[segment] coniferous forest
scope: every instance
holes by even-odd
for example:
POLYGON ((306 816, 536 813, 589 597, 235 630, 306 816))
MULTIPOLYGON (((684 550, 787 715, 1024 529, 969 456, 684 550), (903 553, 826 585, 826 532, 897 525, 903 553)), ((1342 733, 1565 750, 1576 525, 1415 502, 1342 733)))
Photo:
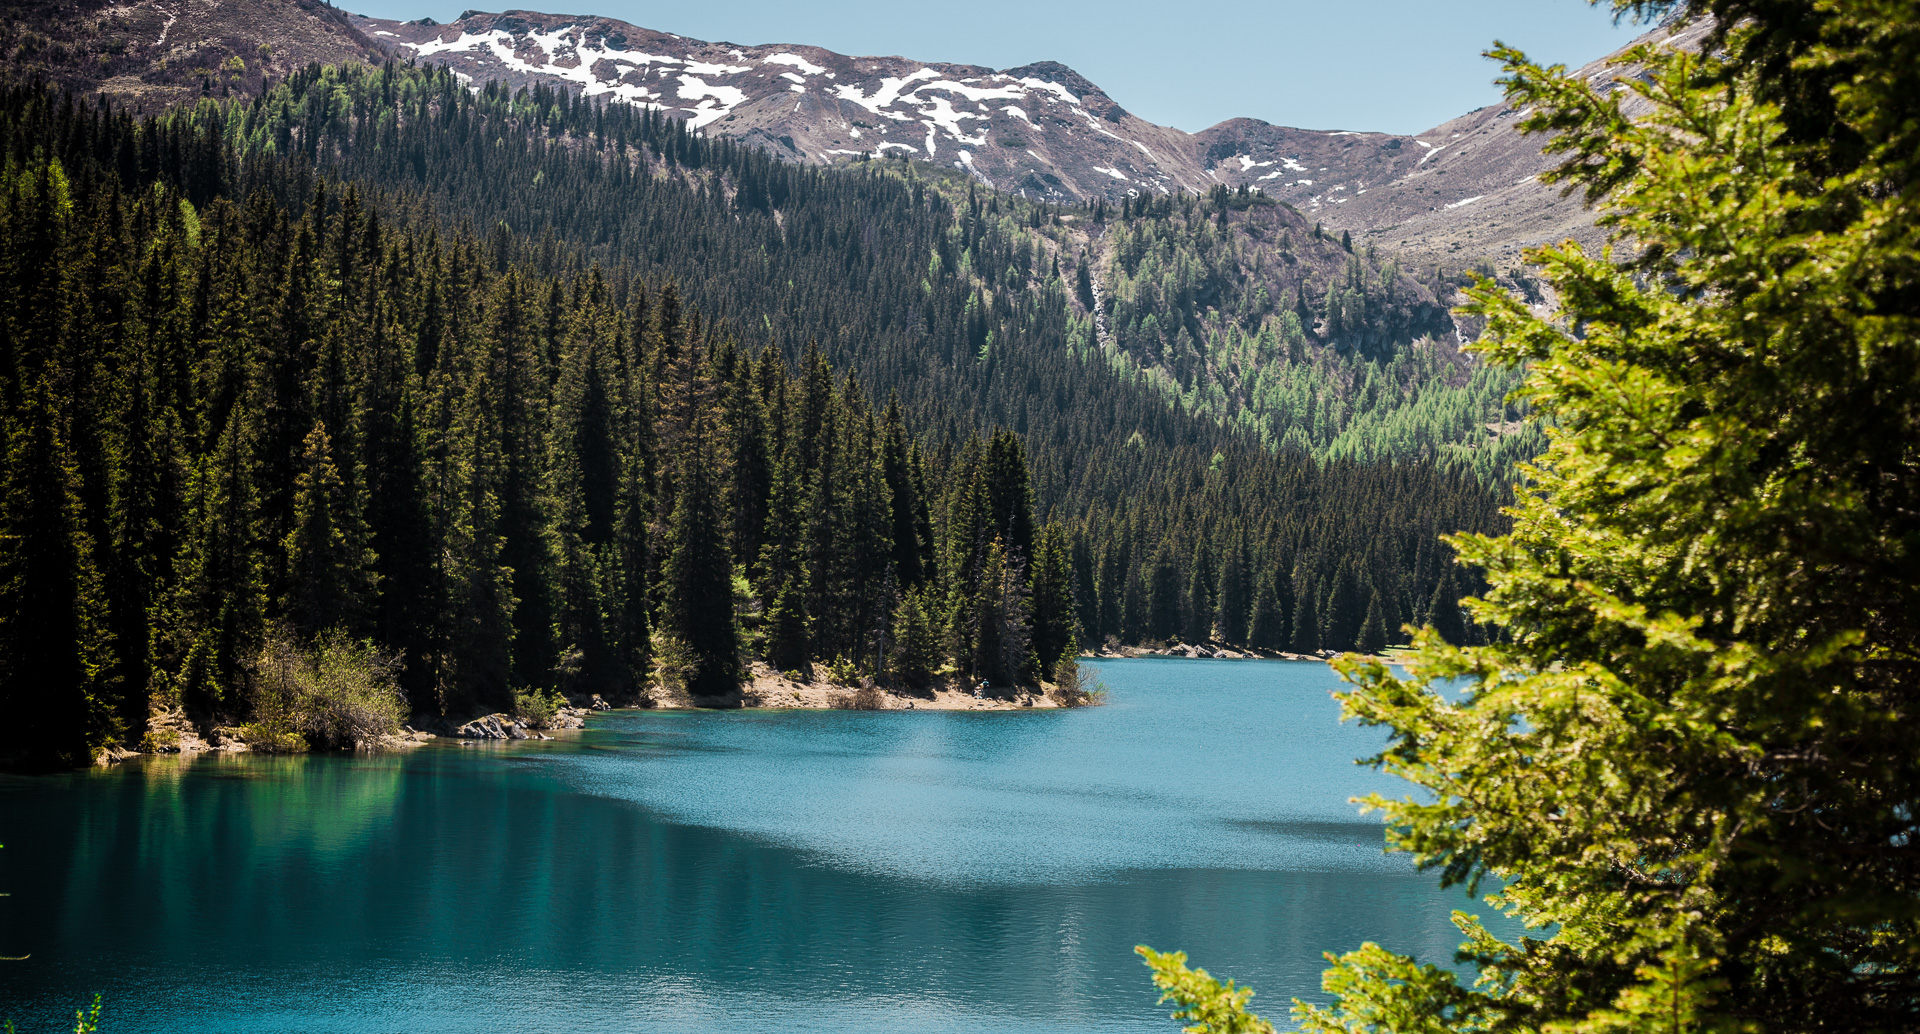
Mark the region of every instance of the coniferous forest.
POLYGON ((1320 461, 1182 408, 1092 352, 1067 300, 1072 289, 1034 228, 1061 213, 889 162, 833 171, 787 166, 638 109, 575 103, 563 92, 468 91, 442 70, 313 67, 257 101, 142 119, 34 86, 11 87, 2 104, 6 292, 0 382, 6 445, 0 693, 24 714, 41 761, 79 762, 108 742, 137 742, 155 699, 207 718, 245 718, 249 661, 268 634, 344 634, 397 656, 408 706, 433 715, 503 710, 524 692, 627 699, 667 672, 697 698, 724 698, 754 660, 801 674, 826 661, 911 684, 945 670, 992 685, 1035 684, 1077 646, 1184 639, 1296 650, 1381 648, 1408 622, 1472 640, 1442 532, 1497 529, 1501 492, 1454 465, 1320 461))

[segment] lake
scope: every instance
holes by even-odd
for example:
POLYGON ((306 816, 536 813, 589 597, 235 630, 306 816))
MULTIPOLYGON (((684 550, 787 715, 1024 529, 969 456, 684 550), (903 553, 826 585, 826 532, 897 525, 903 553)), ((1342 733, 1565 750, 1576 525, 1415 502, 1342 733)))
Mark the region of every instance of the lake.
POLYGON ((1070 712, 617 712, 596 716, 582 733, 550 742, 436 743, 396 756, 146 758, 109 770, 0 780, 0 955, 32 955, 0 966, 0 1013, 27 1031, 69 1030, 72 1010, 103 993, 103 1031, 510 1031, 1175 1032, 1132 946, 1188 950, 1195 964, 1259 989, 1255 1009, 1284 1022, 1290 995, 1319 999, 1320 953, 1372 941, 1445 963, 1459 940, 1449 910, 1489 911, 1382 851, 1382 829, 1347 802, 1351 795, 1406 786, 1352 762, 1385 742, 1380 731, 1338 725, 1334 675, 1313 663, 1138 659, 1099 663, 1110 703, 1070 712))

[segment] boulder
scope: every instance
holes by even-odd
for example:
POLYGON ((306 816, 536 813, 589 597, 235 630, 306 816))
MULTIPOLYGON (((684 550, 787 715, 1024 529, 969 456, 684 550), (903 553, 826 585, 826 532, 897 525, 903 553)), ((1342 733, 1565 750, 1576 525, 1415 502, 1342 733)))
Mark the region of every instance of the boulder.
POLYGON ((495 713, 467 722, 454 730, 453 735, 460 738, 505 740, 530 738, 527 728, 512 716, 502 713, 495 713))

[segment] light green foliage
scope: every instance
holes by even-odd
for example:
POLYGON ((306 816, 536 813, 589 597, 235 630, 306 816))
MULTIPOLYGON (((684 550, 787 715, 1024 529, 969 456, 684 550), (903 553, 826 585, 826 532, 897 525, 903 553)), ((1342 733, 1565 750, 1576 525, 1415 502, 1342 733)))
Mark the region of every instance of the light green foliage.
MULTIPOLYGON (((75 1010, 73 1034, 98 1034, 98 1019, 101 1008, 101 996, 96 994, 88 1010, 75 1010)), ((0 1030, 7 1034, 16 1034, 16 1029, 11 1019, 0 1022, 0 1030)))
POLYGON ((101 1008, 101 996, 96 994, 90 1008, 84 1012, 76 1010, 73 1034, 97 1034, 98 1026, 98 1019, 101 1008))
MULTIPOLYGON (((1920 719, 1913 708, 1920 638, 1920 78, 1920 3, 1719 2, 1696 6, 1723 29, 1697 53, 1655 44, 1629 56, 1645 68, 1616 88, 1537 66, 1504 47, 1509 99, 1567 160, 1552 177, 1603 203, 1616 250, 1596 257, 1570 244, 1531 253, 1563 305, 1551 321, 1486 283, 1473 292, 1490 359, 1528 368, 1525 395, 1558 425, 1505 538, 1463 534, 1452 541, 1463 562, 1485 568, 1491 589, 1468 606, 1477 622, 1504 630, 1494 645, 1456 649, 1429 629, 1418 637, 1404 677, 1361 657, 1342 659, 1344 714, 1393 734, 1375 764, 1424 788, 1420 797, 1366 799, 1387 817, 1389 843, 1452 883, 1501 880, 1489 903, 1525 923, 1529 934, 1507 941, 1462 916, 1474 985, 1371 946, 1339 959, 1324 981, 1335 1004, 1297 1010, 1308 1031, 1798 1031, 1911 1029, 1920 987, 1920 865, 1912 846, 1920 784, 1920 719), (1629 119, 1629 97, 1650 113, 1629 119)), ((1646 15, 1668 5, 1619 4, 1646 15)))
POLYGON ((832 683, 845 686, 858 685, 860 678, 856 663, 844 655, 838 655, 826 665, 828 678, 832 683))
MULTIPOLYGON (((1317 241, 1282 216, 1267 215, 1224 229, 1205 217, 1205 205, 1189 210, 1175 205, 1162 215, 1118 224, 1108 233, 1110 319, 1115 348, 1108 362, 1194 413, 1208 415, 1256 435, 1265 445, 1327 460, 1377 461, 1431 456, 1492 481, 1510 476, 1515 464, 1538 455, 1546 441, 1538 427, 1518 424, 1527 407, 1507 400, 1522 373, 1465 360, 1431 336, 1448 336, 1438 304, 1390 259, 1350 255, 1330 241, 1317 241)), ((1451 285, 1437 281, 1436 290, 1450 294, 1451 285)))
POLYGON ((1188 1024, 1182 1027, 1183 1034, 1273 1034, 1273 1025, 1247 1010, 1247 1003, 1254 995, 1253 989, 1236 987, 1231 979, 1222 984, 1203 969, 1189 969, 1186 964, 1187 956, 1184 952, 1161 953, 1142 945, 1135 947, 1153 973, 1153 982, 1161 991, 1161 1004, 1171 1002, 1180 1006, 1171 1016, 1188 1024))
POLYGON ((381 654, 370 642, 353 640, 338 631, 324 633, 308 648, 281 630, 268 635, 250 664, 253 721, 243 728, 253 749, 280 752, 297 751, 312 747, 350 747, 367 744, 398 731, 406 709, 395 678, 401 665, 397 657, 381 654))
MULTIPOLYGON (((1481 1030, 1471 994, 1450 971, 1394 954, 1369 941, 1359 949, 1339 957, 1326 953, 1327 960, 1334 964, 1323 980, 1324 989, 1343 1003, 1339 1013, 1317 1009, 1295 999, 1292 1011, 1307 1034, 1368 1034, 1389 1031, 1405 1034, 1444 1034, 1455 1031, 1481 1030)), ((1456 922, 1471 926, 1471 921, 1456 914, 1456 922)))
POLYGON ((532 689, 525 691, 518 691, 514 694, 515 714, 535 729, 547 728, 565 702, 559 693, 549 690, 532 689))
POLYGON ((655 628, 651 635, 652 679, 654 687, 671 699, 683 696, 688 692, 689 680, 697 660, 683 639, 662 628, 655 628))

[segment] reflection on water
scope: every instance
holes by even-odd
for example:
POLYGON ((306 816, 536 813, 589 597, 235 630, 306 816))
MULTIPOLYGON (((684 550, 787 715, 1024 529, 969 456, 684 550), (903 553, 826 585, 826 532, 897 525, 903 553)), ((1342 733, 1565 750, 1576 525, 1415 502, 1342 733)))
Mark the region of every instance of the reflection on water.
POLYGON ((1113 705, 1076 713, 625 713, 603 717, 577 741, 483 746, 437 743, 410 754, 370 757, 154 759, 103 772, 0 783, 0 933, 0 953, 33 956, 0 969, 0 1012, 43 1030, 99 989, 113 1030, 499 1030, 1172 1031, 1130 946, 1185 947, 1212 970, 1260 987, 1266 1010, 1284 1017, 1286 996, 1317 991, 1321 952, 1370 940, 1444 959, 1458 940, 1446 913, 1460 904, 1379 851, 1380 828, 1357 819, 1347 796, 1392 785, 1349 762, 1377 746, 1377 734, 1338 726, 1324 667, 1273 663, 1128 662, 1105 665, 1113 705))

